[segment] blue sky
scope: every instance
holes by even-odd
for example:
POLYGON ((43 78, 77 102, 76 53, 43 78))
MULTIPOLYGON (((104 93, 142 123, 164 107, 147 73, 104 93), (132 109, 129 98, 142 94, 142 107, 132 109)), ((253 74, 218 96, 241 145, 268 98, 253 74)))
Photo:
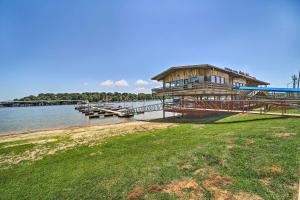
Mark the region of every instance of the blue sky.
POLYGON ((0 100, 12 99, 32 94, 51 92, 78 92, 91 91, 150 92, 150 88, 157 86, 148 79, 171 66, 206 63, 245 71, 258 78, 269 82, 274 86, 286 87, 291 75, 297 73, 300 68, 300 1, 230 0, 226 1, 176 0, 114 0, 110 1, 92 0, 87 1, 81 0, 0 0, 0 100))

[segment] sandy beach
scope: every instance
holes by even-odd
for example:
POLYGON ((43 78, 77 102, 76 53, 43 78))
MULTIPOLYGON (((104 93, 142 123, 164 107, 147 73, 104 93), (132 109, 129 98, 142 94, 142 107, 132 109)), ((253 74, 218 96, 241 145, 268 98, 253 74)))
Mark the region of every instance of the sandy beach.
POLYGON ((90 146, 101 143, 103 139, 114 136, 126 135, 143 131, 146 131, 164 128, 171 126, 173 124, 167 123, 161 123, 142 121, 136 121, 130 122, 117 124, 92 126, 76 127, 67 128, 51 130, 37 131, 14 134, 0 135, 0 144, 2 149, 15 147, 19 146, 30 145, 35 145, 31 148, 22 153, 8 156, 4 156, 0 155, 0 165, 4 165, 7 166, 12 164, 16 164, 22 161, 27 160, 37 160, 43 158, 44 155, 54 154, 59 151, 70 149, 76 147, 80 145, 88 145, 90 146))

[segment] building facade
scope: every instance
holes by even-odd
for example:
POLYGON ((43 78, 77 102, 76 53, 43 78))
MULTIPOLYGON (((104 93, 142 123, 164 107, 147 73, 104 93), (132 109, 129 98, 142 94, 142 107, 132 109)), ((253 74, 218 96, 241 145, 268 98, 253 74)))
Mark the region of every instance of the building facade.
POLYGON ((239 99, 243 98, 245 92, 233 89, 233 86, 242 86, 263 87, 269 85, 267 82, 259 80, 252 76, 247 73, 242 72, 233 70, 229 68, 222 68, 208 64, 202 64, 198 65, 192 65, 184 66, 172 67, 161 73, 153 77, 152 79, 157 81, 162 82, 163 87, 153 89, 152 92, 154 95, 162 97, 167 97, 175 96, 185 98, 189 98, 206 99, 239 99))

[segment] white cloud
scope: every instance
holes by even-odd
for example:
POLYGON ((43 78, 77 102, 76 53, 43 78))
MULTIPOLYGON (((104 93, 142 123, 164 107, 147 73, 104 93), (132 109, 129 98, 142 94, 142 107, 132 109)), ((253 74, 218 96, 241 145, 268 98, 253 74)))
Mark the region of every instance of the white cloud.
POLYGON ((111 80, 107 80, 103 82, 102 81, 101 86, 103 86, 110 87, 114 85, 114 82, 111 80))
POLYGON ((88 82, 84 82, 83 85, 84 86, 88 86, 90 84, 88 82))
POLYGON ((128 82, 125 80, 123 79, 115 82, 115 86, 120 87, 125 87, 129 86, 128 82))
POLYGON ((162 85, 162 83, 158 81, 154 80, 150 80, 152 81, 152 85, 156 86, 154 87, 159 87, 157 86, 161 87, 162 85))
POLYGON ((146 81, 140 79, 136 81, 136 85, 146 85, 150 84, 146 81))
POLYGON ((146 90, 146 88, 142 87, 140 87, 136 89, 137 91, 141 92, 146 90))

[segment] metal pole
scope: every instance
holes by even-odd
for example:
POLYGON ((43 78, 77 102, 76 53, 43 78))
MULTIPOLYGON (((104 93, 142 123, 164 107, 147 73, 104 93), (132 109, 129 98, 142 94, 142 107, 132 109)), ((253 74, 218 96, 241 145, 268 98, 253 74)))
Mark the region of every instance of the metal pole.
POLYGON ((165 119, 165 96, 163 96, 163 119, 165 119))
POLYGON ((298 79, 297 88, 299 88, 300 82, 300 71, 299 69, 298 79))

